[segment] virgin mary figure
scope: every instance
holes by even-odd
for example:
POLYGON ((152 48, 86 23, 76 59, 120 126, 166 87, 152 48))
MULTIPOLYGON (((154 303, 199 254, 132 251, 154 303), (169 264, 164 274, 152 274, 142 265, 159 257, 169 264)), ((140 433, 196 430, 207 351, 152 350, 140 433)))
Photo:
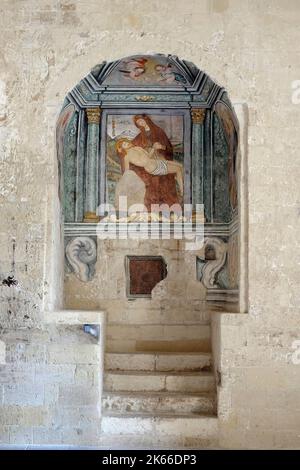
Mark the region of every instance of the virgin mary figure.
MULTIPOLYGON (((179 196, 177 191, 175 178, 174 174, 160 175, 153 175, 146 172, 144 168, 131 164, 130 165, 130 169, 134 171, 142 180, 144 182, 146 191, 145 192, 144 203, 148 211, 151 211, 151 204, 166 204, 170 206, 174 204, 180 204, 179 196)), ((145 114, 135 115, 133 119, 136 126, 140 131, 136 137, 132 140, 133 145, 140 147, 149 152, 155 143, 159 143, 163 148, 157 150, 159 156, 167 160, 173 160, 173 147, 164 130, 154 123, 149 116, 145 114)))

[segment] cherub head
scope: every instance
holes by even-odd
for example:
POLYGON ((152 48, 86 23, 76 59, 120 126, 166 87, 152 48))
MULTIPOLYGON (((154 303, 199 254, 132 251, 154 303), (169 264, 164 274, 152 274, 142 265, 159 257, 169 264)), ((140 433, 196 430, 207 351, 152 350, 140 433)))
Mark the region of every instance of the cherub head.
POLYGON ((116 143, 116 150, 119 155, 123 157, 125 156, 129 148, 133 146, 132 142, 130 139, 124 138, 120 138, 116 143))
POLYGON ((155 70, 158 72, 162 72, 166 71, 166 66, 165 66, 161 64, 157 64, 155 67, 155 70))
POLYGON ((165 65, 161 64, 157 64, 155 67, 155 70, 160 73, 164 72, 168 72, 171 71, 172 67, 171 64, 167 64, 165 65))
POLYGON ((135 77, 138 77, 145 73, 145 68, 141 67, 135 67, 133 71, 135 77))

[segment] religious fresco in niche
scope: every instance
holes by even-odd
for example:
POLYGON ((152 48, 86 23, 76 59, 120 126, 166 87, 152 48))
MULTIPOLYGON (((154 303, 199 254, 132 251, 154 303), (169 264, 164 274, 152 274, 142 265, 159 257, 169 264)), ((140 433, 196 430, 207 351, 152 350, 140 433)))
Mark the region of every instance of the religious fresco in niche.
POLYGON ((171 114, 166 115, 154 114, 127 114, 123 115, 109 114, 107 118, 106 154, 108 200, 118 211, 119 197, 126 196, 128 207, 136 204, 143 205, 146 211, 150 211, 154 204, 181 205, 183 200, 184 184, 183 167, 184 163, 183 116, 171 114))
POLYGON ((237 127, 233 111, 225 91, 192 64, 174 57, 158 54, 133 56, 110 63, 99 64, 68 94, 59 120, 57 133, 59 164, 64 170, 63 192, 65 222, 87 222, 94 223, 99 220, 97 209, 100 204, 115 203, 118 195, 125 191, 132 203, 143 203, 148 212, 152 204, 176 204, 189 203, 193 205, 204 204, 206 223, 229 223, 236 212, 237 204, 237 127))
POLYGON ((165 56, 150 56, 146 55, 144 56, 134 56, 123 59, 117 64, 115 68, 106 79, 105 78, 102 84, 131 86, 132 85, 151 85, 164 87, 165 86, 183 86, 189 84, 187 79, 183 73, 175 63, 169 58, 165 56))
MULTIPOLYGON (((182 204, 190 204, 194 212, 198 204, 204 205, 205 225, 205 253, 197 258, 197 279, 215 296, 216 291, 230 290, 231 294, 238 286, 238 167, 237 162, 238 140, 238 125, 233 108, 225 91, 192 63, 172 55, 154 54, 142 54, 99 64, 68 93, 57 123, 57 151, 61 200, 63 208, 65 231, 65 256, 67 271, 83 282, 91 281, 97 268, 97 250, 96 225, 103 216, 98 206, 112 205, 118 212, 114 219, 121 230, 124 219, 120 214, 119 196, 127 196, 127 206, 138 205, 146 211, 141 219, 126 216, 126 222, 152 220, 162 222, 162 217, 149 218, 149 212, 155 205, 178 206, 181 214, 182 204)), ((142 260, 143 271, 151 270, 151 280, 156 272, 158 280, 161 272, 156 261, 142 260)), ((136 294, 149 295, 147 276, 143 285, 136 285, 136 294)), ((138 262, 133 262, 132 276, 139 272, 138 262)), ((174 214, 171 222, 184 220, 174 214)))

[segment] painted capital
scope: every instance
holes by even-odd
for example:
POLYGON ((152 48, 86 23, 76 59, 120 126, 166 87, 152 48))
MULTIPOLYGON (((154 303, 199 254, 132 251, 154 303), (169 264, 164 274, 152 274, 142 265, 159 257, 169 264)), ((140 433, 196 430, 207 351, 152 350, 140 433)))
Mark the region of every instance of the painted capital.
POLYGON ((195 124, 203 124, 205 116, 206 110, 207 109, 201 108, 192 108, 191 110, 192 122, 195 124))
POLYGON ((97 212, 88 211, 84 213, 84 220, 82 220, 86 223, 98 223, 100 221, 100 217, 95 213, 97 212))
POLYGON ((89 125, 90 124, 99 124, 100 121, 101 109, 97 107, 98 108, 90 108, 86 109, 87 117, 89 125))

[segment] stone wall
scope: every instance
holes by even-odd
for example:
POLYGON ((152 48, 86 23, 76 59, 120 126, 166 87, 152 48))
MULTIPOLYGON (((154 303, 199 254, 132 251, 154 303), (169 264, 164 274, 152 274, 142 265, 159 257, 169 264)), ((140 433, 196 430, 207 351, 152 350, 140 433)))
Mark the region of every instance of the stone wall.
MULTIPOLYGON (((0 327, 5 327, 0 339, 9 344, 7 358, 26 337, 33 352, 38 350, 42 335, 49 337, 50 331, 43 329, 43 310, 55 307, 61 300, 61 277, 59 269, 60 234, 54 132, 56 119, 66 93, 97 63, 136 53, 158 52, 173 53, 192 61, 226 88, 232 101, 247 103, 249 110, 248 144, 249 210, 249 313, 244 315, 217 314, 214 321, 216 343, 216 365, 220 373, 219 406, 221 437, 220 445, 228 447, 299 447, 300 406, 299 387, 300 370, 295 357, 295 340, 300 340, 299 315, 299 274, 296 263, 299 252, 299 242, 296 229, 299 223, 299 105, 292 97, 292 82, 300 79, 299 40, 300 6, 298 0, 251 1, 233 0, 148 1, 132 0, 126 3, 115 0, 87 1, 81 0, 2 0, 0 5, 1 41, 3 46, 0 58, 0 148, 1 162, 0 209, 1 281, 12 273, 18 281, 20 289, 17 293, 7 286, 1 287, 0 327)), ((1 424, 2 441, 20 444, 32 442, 32 429, 44 427, 45 397, 40 384, 34 384, 35 355, 31 356, 16 352, 14 366, 1 366, 10 394, 2 393, 1 406, 9 412, 0 414, 12 421, 1 424), (24 393, 19 395, 12 368, 21 369, 24 393), (33 419, 26 407, 41 407, 33 419), (15 403, 5 403, 6 397, 15 403), (14 415, 9 408, 15 406, 14 415), (11 428, 8 438, 7 425, 11 428)), ((40 434, 35 443, 51 442, 51 434, 44 437, 40 434)))
POLYGON ((101 378, 99 371, 103 366, 103 336, 95 338, 83 331, 83 323, 94 323, 100 325, 103 334, 103 316, 96 312, 51 312, 45 320, 42 328, 20 329, 16 330, 2 329, 0 334, 1 340, 6 345, 5 364, 0 364, 0 388, 1 392, 0 421, 0 445, 34 446, 96 446, 99 440, 100 428, 101 378))

